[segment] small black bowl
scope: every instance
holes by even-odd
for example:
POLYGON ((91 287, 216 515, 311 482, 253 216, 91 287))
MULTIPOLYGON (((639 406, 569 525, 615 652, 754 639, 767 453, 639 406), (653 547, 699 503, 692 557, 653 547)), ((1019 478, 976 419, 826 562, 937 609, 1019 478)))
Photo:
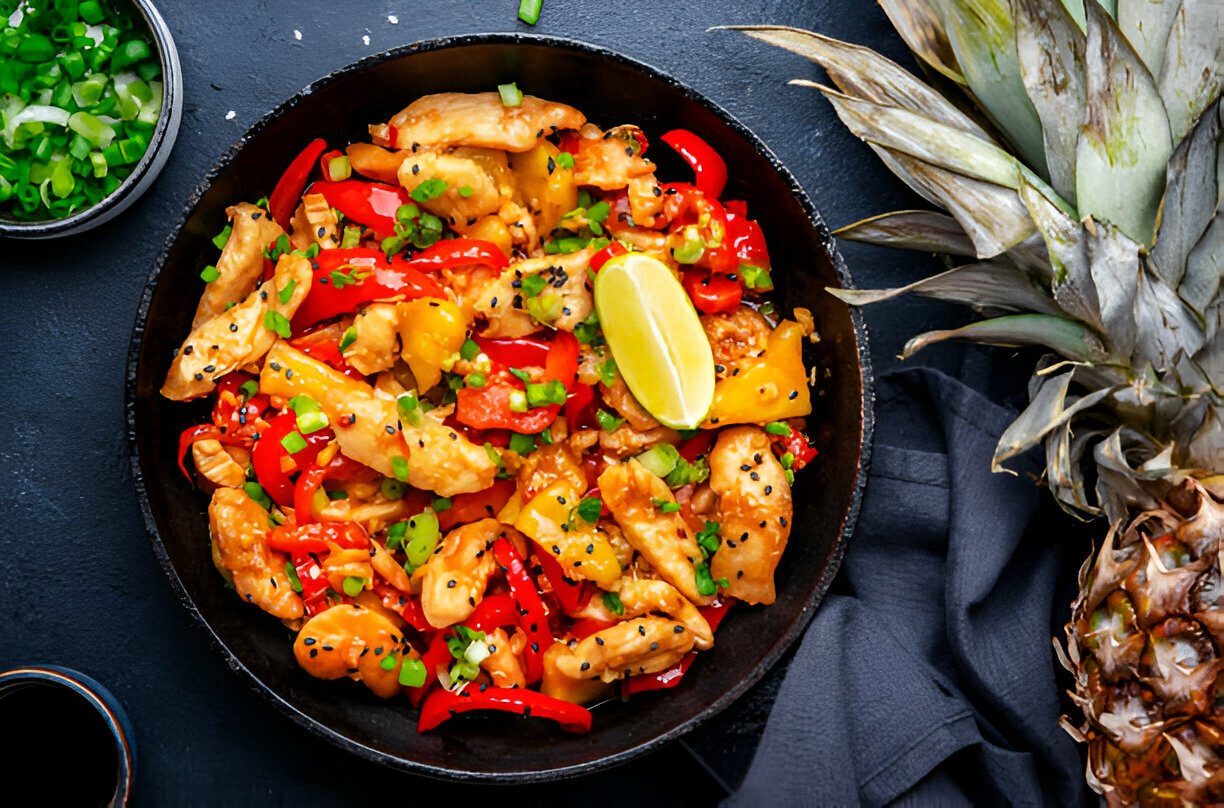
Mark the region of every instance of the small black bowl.
POLYGON ((755 683, 801 633, 835 575, 858 510, 866 474, 872 420, 870 377, 865 333, 859 315, 823 291, 825 286, 848 285, 848 278, 825 225, 794 178, 753 134, 714 104, 650 67, 596 46, 539 36, 494 34, 432 40, 372 56, 316 82, 259 121, 204 179, 151 275, 137 316, 128 365, 127 410, 134 476, 154 551, 187 609, 208 628, 230 665, 302 727, 368 759, 436 777, 524 782, 561 778, 624 762, 682 734, 717 713, 755 683), (807 361, 819 369, 819 391, 809 423, 820 455, 797 479, 795 528, 777 574, 778 601, 767 608, 739 607, 723 622, 714 651, 703 653, 678 688, 596 707, 592 731, 568 735, 547 722, 498 716, 466 717, 423 735, 415 731, 415 712, 406 699, 378 700, 357 683, 314 680, 296 664, 286 628, 226 590, 210 559, 205 496, 192 488, 175 466, 179 432, 208 418, 204 404, 175 404, 158 396, 174 347, 186 336, 200 289, 199 271, 216 256, 210 240, 224 225, 226 205, 267 195, 282 170, 310 139, 321 136, 336 145, 367 138, 366 125, 384 121, 420 94, 444 91, 484 91, 514 80, 523 92, 575 105, 602 127, 635 122, 656 144, 650 152, 663 178, 683 181, 692 174, 657 138, 674 127, 688 128, 707 140, 727 161, 730 177, 726 198, 746 199, 750 214, 760 220, 769 243, 781 309, 804 305, 815 314, 820 341, 809 347, 807 361))

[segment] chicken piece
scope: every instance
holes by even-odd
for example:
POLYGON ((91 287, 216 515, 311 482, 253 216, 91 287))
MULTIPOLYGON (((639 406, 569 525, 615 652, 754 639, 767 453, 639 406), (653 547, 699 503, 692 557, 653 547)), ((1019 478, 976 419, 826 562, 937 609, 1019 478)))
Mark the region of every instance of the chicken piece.
POLYGON ((381 663, 386 657, 407 654, 415 659, 416 654, 404 645, 400 630, 385 617, 369 609, 349 604, 338 604, 310 618, 302 627, 294 643, 294 654, 301 667, 314 677, 329 680, 347 677, 361 682, 379 697, 388 698, 399 693, 398 664, 383 670, 381 663))
POLYGON ((660 426, 659 422, 650 415, 634 397, 618 371, 615 375, 613 385, 600 384, 600 390, 604 401, 626 419, 629 425, 639 432, 647 432, 660 426))
POLYGON ((504 199, 497 213, 498 218, 503 222, 509 232, 512 244, 517 246, 524 253, 531 254, 537 249, 539 242, 539 234, 535 218, 530 210, 524 206, 510 199, 504 199))
POLYGON ((214 485, 235 488, 240 488, 246 483, 246 473, 244 468, 236 462, 223 445, 218 440, 201 440, 192 444, 192 458, 197 472, 214 485))
POLYGON ((390 151, 369 143, 353 143, 345 149, 353 171, 371 179, 390 184, 398 184, 398 172, 401 164, 413 153, 406 149, 390 151))
POLYGON ((272 615, 285 620, 300 618, 304 612, 302 600, 294 591, 285 571, 286 556, 269 548, 267 544, 268 513, 240 488, 221 487, 214 492, 208 509, 214 561, 220 569, 228 572, 239 595, 272 615))
POLYGON ((558 672, 571 679, 598 678, 605 682, 615 681, 626 676, 656 673, 671 667, 694 647, 695 635, 680 622, 660 617, 644 616, 625 621, 595 633, 557 655, 555 662, 558 672))
POLYGON ((663 443, 678 444, 682 441, 678 432, 669 428, 660 426, 644 431, 639 431, 624 423, 611 433, 603 430, 598 431, 598 440, 601 449, 608 454, 620 458, 636 454, 663 443))
POLYGON ((663 513, 653 502, 675 502, 672 493, 664 481, 648 471, 637 460, 631 459, 626 462, 610 466, 600 475, 598 483, 604 502, 624 534, 625 539, 649 562, 658 575, 675 587, 692 602, 701 605, 711 603, 712 597, 699 594, 696 587, 695 566, 703 558, 694 535, 679 513, 663 513))
POLYGON ((606 191, 618 190, 627 187, 632 179, 652 175, 655 170, 655 164, 641 156, 642 149, 639 137, 644 138, 639 128, 634 126, 619 126, 604 132, 592 124, 586 124, 580 129, 575 160, 574 172, 577 183, 582 186, 594 186, 606 191))
POLYGON ((263 274, 263 251, 284 232, 265 210, 248 203, 241 203, 225 210, 231 222, 231 233, 216 264, 217 278, 207 284, 199 302, 192 323, 192 330, 224 311, 230 303, 235 303, 247 297, 263 274))
MULTIPOLYGON (((513 646, 513 641, 501 627, 486 635, 486 643, 490 654, 480 663, 480 667, 489 674, 493 685, 499 687, 526 687, 526 678, 513 646)), ((519 635, 520 643, 526 643, 521 637, 521 632, 515 632, 519 635)))
POLYGON ((379 494, 367 499, 357 498, 351 495, 346 499, 330 501, 319 513, 320 520, 330 522, 356 522, 370 535, 385 529, 387 525, 403 520, 411 516, 416 506, 407 498, 387 500, 379 494))
POLYGON ((530 149, 544 136, 564 129, 577 129, 585 123, 585 116, 575 108, 525 94, 519 107, 506 107, 497 92, 480 93, 444 93, 423 96, 395 115, 387 127, 373 126, 369 129, 376 143, 402 148, 414 146, 447 145, 471 146, 520 152, 530 149), (395 142, 389 142, 393 130, 395 142))
POLYGON ((604 534, 610 544, 623 572, 629 568, 632 562, 635 551, 625 538, 618 525, 608 520, 603 520, 596 527, 597 532, 604 534))
POLYGON ((541 692, 545 695, 575 704, 583 704, 591 702, 609 692, 609 685, 598 678, 588 679, 583 671, 583 678, 570 678, 559 671, 557 667, 558 658, 568 655, 570 651, 566 644, 558 642, 549 647, 545 652, 543 658, 543 675, 541 683, 541 692))
POLYGON ((192 330, 175 356, 160 394, 172 400, 185 401, 211 393, 219 379, 229 372, 260 359, 276 341, 277 334, 268 328, 265 322, 267 314, 273 312, 289 321, 310 289, 312 278, 311 263, 302 256, 283 255, 277 263, 274 278, 263 283, 241 303, 219 314, 192 330), (292 290, 286 302, 281 302, 280 294, 292 284, 292 290))
POLYGON ((482 598, 491 575, 497 566, 491 549, 494 542, 513 530, 490 518, 460 526, 446 535, 434 555, 414 573, 413 580, 420 580, 420 594, 422 610, 430 625, 440 629, 465 620, 471 615, 482 598))
POLYGON ((405 570, 394 558, 380 541, 371 539, 371 547, 375 553, 370 557, 370 562, 373 569, 377 573, 392 586, 406 593, 411 592, 411 585, 409 577, 405 570))
POLYGON ((353 549, 333 549, 322 559, 321 568, 331 587, 337 591, 342 591, 345 578, 358 578, 368 582, 374 578, 369 549, 353 549))
POLYGON ((338 234, 339 220, 323 193, 305 194, 293 222, 294 233, 293 238, 296 247, 299 236, 304 236, 305 244, 299 249, 307 249, 311 243, 318 243, 321 249, 331 249, 339 246, 341 240, 338 234))
POLYGON ((792 493, 783 468, 771 450, 768 434, 759 427, 746 425, 729 428, 721 432, 710 455, 710 487, 720 496, 716 520, 720 526, 721 545, 710 561, 711 577, 715 580, 725 578, 730 582, 725 593, 749 603, 770 604, 776 599, 773 576, 787 542, 792 518, 792 493))
POLYGON ((628 192, 627 196, 630 208, 630 214, 635 224, 642 227, 652 227, 655 223, 655 218, 663 209, 663 192, 654 173, 632 177, 627 184, 628 192))
POLYGON ((397 303, 372 303, 364 308, 354 319, 356 338, 343 352, 344 361, 365 375, 372 375, 392 367, 396 361, 399 345, 398 325, 399 321, 397 303))
POLYGON ((473 283, 463 292, 463 299, 477 316, 485 318, 487 325, 482 335, 493 338, 526 336, 540 329, 540 321, 526 311, 529 306, 546 315, 555 315, 549 324, 558 329, 572 332, 593 310, 593 298, 586 272, 595 249, 588 247, 578 252, 527 259, 511 264, 498 278, 481 283, 473 283), (515 283, 531 275, 538 275, 547 281, 545 288, 529 302, 515 283))
POLYGON ((697 608, 672 586, 664 581, 647 579, 623 579, 618 592, 627 618, 655 613, 665 615, 683 624, 693 634, 695 650, 708 650, 713 644, 713 633, 708 623, 697 608))
POLYGON ((350 378, 283 342, 278 342, 269 353, 260 376, 260 391, 288 399, 297 394, 306 394, 318 401, 333 427, 342 454, 389 477, 393 476, 392 457, 403 457, 409 461, 409 484, 415 488, 431 490, 442 496, 481 491, 491 485, 499 469, 485 450, 442 423, 446 410, 436 409, 424 414, 419 425, 400 421, 395 398, 379 392, 363 381, 350 378))
POLYGON ((535 494, 556 482, 564 480, 569 483, 579 495, 587 490, 587 481, 581 465, 581 460, 565 442, 542 446, 525 457, 517 473, 517 489, 524 502, 529 501, 535 494))
POLYGON ((470 158, 431 152, 421 152, 406 159, 399 167, 398 183, 410 192, 428 180, 439 180, 446 185, 441 194, 419 204, 450 224, 474 222, 478 217, 494 213, 500 208, 501 198, 495 179, 476 161, 470 158), (461 188, 471 192, 465 197, 461 192, 461 188))
POLYGON ((740 359, 757 356, 766 349, 772 329, 762 315, 747 306, 741 306, 732 313, 701 315, 700 321, 710 343, 715 364, 723 369, 716 368, 717 376, 722 377, 731 372, 734 364, 740 359))

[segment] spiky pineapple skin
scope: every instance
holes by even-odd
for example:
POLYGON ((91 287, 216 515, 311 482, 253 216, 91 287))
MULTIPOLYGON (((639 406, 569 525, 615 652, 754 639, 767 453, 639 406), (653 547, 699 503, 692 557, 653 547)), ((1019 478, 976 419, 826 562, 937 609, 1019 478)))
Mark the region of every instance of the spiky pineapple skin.
POLYGON ((1224 585, 1221 581, 1220 551, 1224 528, 1224 506, 1201 484, 1189 479, 1169 492, 1162 507, 1138 515, 1124 528, 1114 526, 1099 553, 1080 569, 1080 592, 1066 628, 1067 646, 1064 663, 1076 678, 1072 698, 1084 712, 1085 725, 1068 730, 1088 743, 1087 780, 1112 806, 1224 805, 1224 631, 1224 585))

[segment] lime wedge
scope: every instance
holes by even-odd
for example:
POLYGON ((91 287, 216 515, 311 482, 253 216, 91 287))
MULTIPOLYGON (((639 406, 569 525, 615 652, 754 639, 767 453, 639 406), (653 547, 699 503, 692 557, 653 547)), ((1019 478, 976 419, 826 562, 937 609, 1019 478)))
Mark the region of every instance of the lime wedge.
POLYGON ((625 382, 640 404, 661 423, 675 429, 695 429, 706 416, 712 404, 715 384, 714 364, 710 346, 693 305, 678 280, 667 266, 658 260, 640 253, 631 253, 609 259, 601 268, 594 281, 594 301, 604 336, 625 382))

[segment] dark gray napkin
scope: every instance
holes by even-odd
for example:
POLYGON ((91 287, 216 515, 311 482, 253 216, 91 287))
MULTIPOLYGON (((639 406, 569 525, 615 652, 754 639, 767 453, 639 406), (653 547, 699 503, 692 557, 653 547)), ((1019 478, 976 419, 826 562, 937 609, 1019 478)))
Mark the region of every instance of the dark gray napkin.
POLYGON ((878 382, 876 440, 865 503, 836 585, 817 614, 791 664, 750 769, 739 792, 727 801, 728 808, 769 804, 826 805, 1080 805, 1087 801, 1078 749, 1058 725, 1058 693, 1069 681, 1056 673, 1050 637, 1052 613, 1062 617, 1067 607, 1055 595, 1063 557, 1058 530, 1034 520, 1041 493, 1027 473, 1038 471, 1034 457, 1013 465, 1021 475, 991 474, 988 465, 999 436, 1014 414, 938 371, 920 368, 884 377, 878 382))

